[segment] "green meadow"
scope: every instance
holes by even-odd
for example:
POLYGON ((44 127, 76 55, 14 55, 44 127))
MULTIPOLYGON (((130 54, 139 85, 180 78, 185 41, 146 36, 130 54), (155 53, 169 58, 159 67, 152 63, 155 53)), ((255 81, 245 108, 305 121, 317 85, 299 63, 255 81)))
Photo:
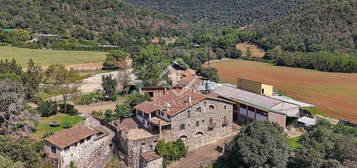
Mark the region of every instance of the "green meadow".
POLYGON ((77 64, 95 62, 103 62, 105 59, 105 52, 82 51, 74 51, 58 50, 36 49, 19 48, 6 46, 0 46, 0 60, 9 59, 15 59, 21 66, 25 67, 30 58, 34 60, 35 63, 40 65, 45 66, 53 64, 62 64, 66 65, 71 64, 77 64))

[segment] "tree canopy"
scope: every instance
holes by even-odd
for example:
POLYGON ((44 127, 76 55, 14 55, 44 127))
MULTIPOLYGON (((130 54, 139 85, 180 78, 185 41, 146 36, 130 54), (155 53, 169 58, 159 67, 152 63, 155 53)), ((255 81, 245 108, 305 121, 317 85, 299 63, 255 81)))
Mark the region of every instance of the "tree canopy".
POLYGON ((234 139, 227 147, 225 155, 230 165, 236 165, 232 167, 253 168, 264 167, 285 168, 287 164, 288 158, 288 153, 287 140, 286 136, 283 131, 283 129, 278 124, 267 121, 257 121, 242 127, 239 134, 234 139))
POLYGON ((165 82, 167 82, 167 72, 165 72, 165 71, 170 62, 167 56, 167 54, 163 49, 158 46, 150 45, 141 51, 138 55, 134 57, 134 73, 142 80, 143 80, 145 86, 158 86, 161 84, 165 85, 165 82))

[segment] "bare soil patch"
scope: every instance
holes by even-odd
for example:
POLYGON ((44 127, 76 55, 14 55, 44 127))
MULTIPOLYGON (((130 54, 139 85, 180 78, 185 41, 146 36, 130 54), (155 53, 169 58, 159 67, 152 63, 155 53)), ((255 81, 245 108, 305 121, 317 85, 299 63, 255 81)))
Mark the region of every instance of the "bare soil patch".
POLYGON ((236 46, 237 49, 242 51, 244 56, 246 56, 246 51, 247 53, 248 48, 250 48, 252 52, 252 57, 255 57, 260 58, 264 56, 265 54, 264 50, 258 47, 256 44, 248 42, 243 42, 245 43, 237 43, 236 46))
POLYGON ((242 60, 230 60, 228 61, 223 61, 211 63, 211 66, 217 68, 221 82, 230 83, 235 85, 238 77, 254 80, 273 85, 275 90, 302 101, 313 104, 324 113, 336 118, 357 122, 357 73, 332 73, 306 69, 276 66, 266 63, 242 60))
POLYGON ((115 109, 116 105, 124 103, 125 100, 121 99, 120 99, 116 101, 101 102, 95 103, 93 103, 89 105, 76 105, 76 108, 79 112, 89 114, 94 111, 101 111, 103 112, 108 109, 115 109))

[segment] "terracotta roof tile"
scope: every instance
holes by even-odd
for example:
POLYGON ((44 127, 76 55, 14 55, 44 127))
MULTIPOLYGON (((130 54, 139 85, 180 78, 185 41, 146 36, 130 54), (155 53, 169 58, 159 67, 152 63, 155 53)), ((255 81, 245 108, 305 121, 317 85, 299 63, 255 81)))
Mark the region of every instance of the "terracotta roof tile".
POLYGON ((161 108, 147 101, 144 102, 139 104, 134 107, 135 108, 145 113, 149 114, 161 108))
POLYGON ((82 125, 79 125, 77 126, 57 132, 54 134, 44 139, 47 141, 56 146, 63 149, 64 148, 69 146, 79 141, 95 134, 97 132, 92 129, 86 126, 82 125))
POLYGON ((134 107, 140 110, 138 107, 147 106, 151 105, 152 106, 156 106, 154 107, 159 109, 158 110, 171 116, 173 116, 198 103, 205 99, 213 99, 215 100, 227 102, 233 104, 231 101, 226 100, 209 95, 202 94, 201 92, 192 90, 190 89, 175 89, 171 90, 166 94, 162 96, 157 98, 150 102, 144 102, 134 107))
POLYGON ((114 122, 115 125, 117 129, 117 131, 129 131, 127 130, 138 128, 140 126, 137 121, 133 118, 128 118, 124 119, 122 121, 118 120, 114 122))
POLYGON ((203 82, 204 81, 197 76, 187 76, 183 78, 179 81, 179 85, 180 84, 187 87, 187 86, 193 88, 198 85, 201 85, 203 82), (188 86, 189 85, 191 86, 188 86), (192 86, 194 87, 191 87, 192 86))
POLYGON ((153 151, 150 151, 142 153, 139 155, 146 161, 150 161, 155 160, 161 158, 161 156, 160 156, 153 151))

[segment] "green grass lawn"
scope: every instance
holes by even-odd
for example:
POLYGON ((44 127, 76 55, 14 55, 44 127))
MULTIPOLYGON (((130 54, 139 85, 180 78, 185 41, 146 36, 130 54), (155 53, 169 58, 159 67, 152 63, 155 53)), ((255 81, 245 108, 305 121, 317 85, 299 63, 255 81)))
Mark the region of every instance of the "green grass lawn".
POLYGON ((298 148, 302 145, 298 144, 297 140, 298 141, 300 137, 295 137, 291 138, 288 138, 288 148, 291 150, 293 150, 298 148))
POLYGON ((105 52, 82 51, 72 51, 58 50, 54 50, 34 49, 20 48, 5 46, 0 46, 0 59, 10 59, 14 58, 21 66, 26 67, 28 61, 31 57, 36 64, 43 66, 54 64, 65 64, 63 65, 72 64, 76 64, 94 62, 101 62, 105 60, 105 52))
POLYGON ((51 132, 53 132, 53 133, 64 129, 63 127, 64 123, 69 123, 73 126, 84 120, 85 119, 79 116, 71 116, 66 114, 58 113, 57 115, 48 117, 41 117, 37 126, 36 127, 36 132, 31 134, 31 137, 38 140, 41 139, 44 134, 51 132), (50 121, 51 122, 59 122, 60 124, 61 125, 57 127, 53 127, 49 126, 50 121))

